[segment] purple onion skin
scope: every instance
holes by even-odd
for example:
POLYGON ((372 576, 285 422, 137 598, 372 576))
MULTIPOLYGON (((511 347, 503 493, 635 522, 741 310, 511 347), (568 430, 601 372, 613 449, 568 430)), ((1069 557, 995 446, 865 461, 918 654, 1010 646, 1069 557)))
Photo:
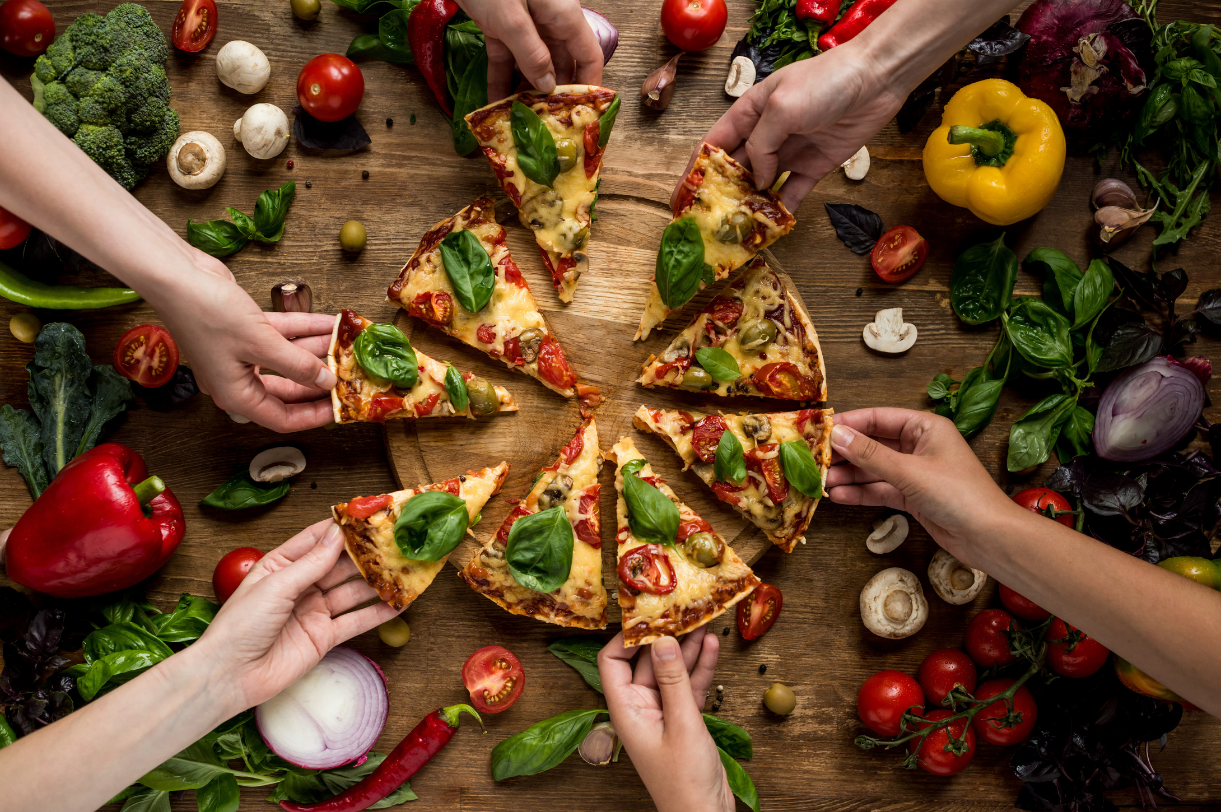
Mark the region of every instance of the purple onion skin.
POLYGON ((603 15, 591 9, 582 7, 582 10, 586 19, 598 40, 604 56, 604 64, 609 62, 618 45, 619 33, 613 24, 603 15))
POLYGON ((1094 447, 1100 457, 1117 462, 1138 462, 1153 458, 1176 446, 1192 428, 1202 411, 1205 399, 1204 388, 1196 374, 1183 364, 1167 357, 1156 357, 1123 373, 1108 386, 1100 399, 1093 434, 1094 447))

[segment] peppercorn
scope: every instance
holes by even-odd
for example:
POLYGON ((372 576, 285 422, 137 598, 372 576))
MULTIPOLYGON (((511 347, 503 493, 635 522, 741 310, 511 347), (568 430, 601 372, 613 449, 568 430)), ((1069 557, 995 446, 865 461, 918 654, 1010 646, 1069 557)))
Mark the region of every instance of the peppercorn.
POLYGON ((768 667, 767 664, 761 664, 758 670, 761 675, 766 673, 768 667))
POLYGON ((368 180, 367 179, 369 178, 370 174, 368 170, 364 170, 363 172, 362 170, 362 179, 368 180))
POLYGON ((861 297, 863 293, 863 287, 858 287, 855 292, 855 296, 857 297, 861 297))
POLYGON ((386 121, 386 126, 388 127, 392 127, 393 125, 393 118, 387 116, 386 121))
POLYGON ((720 706, 721 707, 719 702, 714 702, 711 709, 714 713, 720 710, 720 706))
POLYGON ((293 169, 294 165, 294 161, 290 159, 287 162, 286 166, 289 170, 293 169))
POLYGON ((307 189, 312 188, 312 181, 308 180, 305 182, 305 186, 307 189))
POLYGON ((727 627, 723 630, 723 636, 728 636, 730 633, 730 629, 731 628, 727 627))
POLYGON ((317 483, 315 482, 311 482, 310 486, 312 490, 313 489, 317 489, 317 483))

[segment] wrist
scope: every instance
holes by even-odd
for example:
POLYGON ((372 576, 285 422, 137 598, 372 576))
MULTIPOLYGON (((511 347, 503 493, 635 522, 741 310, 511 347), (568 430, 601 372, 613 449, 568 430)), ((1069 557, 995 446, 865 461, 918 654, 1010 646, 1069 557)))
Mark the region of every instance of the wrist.
POLYGON ((248 708, 229 670, 223 667, 224 658, 212 648, 204 637, 200 640, 163 662, 153 673, 158 673, 190 710, 186 717, 193 723, 199 722, 205 732, 248 708))

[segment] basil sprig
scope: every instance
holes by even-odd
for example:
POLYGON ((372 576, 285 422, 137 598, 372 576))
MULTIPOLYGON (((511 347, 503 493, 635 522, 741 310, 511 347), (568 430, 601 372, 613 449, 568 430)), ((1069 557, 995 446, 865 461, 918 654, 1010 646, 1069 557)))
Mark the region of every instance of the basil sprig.
POLYGON ((732 430, 726 429, 722 434, 717 446, 714 459, 714 471, 715 477, 718 482, 732 481, 735 485, 739 485, 743 482, 747 475, 742 445, 732 430))
POLYGON ((542 120, 532 109, 519 101, 513 101, 510 119, 512 136, 518 151, 517 156, 517 164, 527 178, 541 185, 550 187, 559 173, 559 165, 554 137, 542 120))
POLYGON ((538 774, 557 766, 576 750, 595 724, 598 717, 609 713, 604 709, 568 711, 539 722, 499 743, 492 751, 491 760, 492 775, 495 781, 501 781, 512 777, 538 774))
POLYGON ((394 324, 380 323, 371 325, 358 334, 354 344, 354 352, 358 363, 369 374, 379 379, 386 380, 403 389, 409 389, 415 385, 418 379, 418 360, 406 336, 394 324))
POLYGON ((638 474, 645 464, 643 458, 627 462, 622 468, 623 480, 623 492, 628 511, 629 525, 633 534, 642 542, 675 546, 680 516, 677 506, 657 488, 641 479, 638 474))
POLYGON ((255 214, 253 218, 232 207, 225 207, 233 222, 218 220, 198 222, 188 219, 187 238, 191 245, 215 257, 221 258, 234 254, 252 240, 265 243, 278 242, 283 236, 287 211, 295 196, 295 181, 290 181, 277 189, 264 191, 256 201, 255 214))
POLYGON ((247 471, 243 471, 230 480, 221 485, 201 501, 202 505, 222 510, 232 511, 273 504, 287 495, 291 488, 290 480, 286 479, 275 483, 257 482, 252 479, 247 471))
POLYGON ((697 363, 709 373, 715 380, 723 382, 731 382, 742 376, 739 365, 732 355, 723 349, 716 347, 705 347, 697 350, 695 354, 697 363))
POLYGON ((438 561, 457 547, 468 527, 469 517, 465 503, 462 499, 447 492, 439 491, 428 491, 414 496, 406 502, 394 528, 395 543, 406 558, 419 561, 438 561))
POLYGON ((505 555, 511 575, 520 585, 538 592, 547 593, 556 590, 567 580, 571 569, 574 539, 572 527, 568 520, 566 509, 561 505, 519 518, 511 526, 507 541, 505 555))
POLYGON ((443 267, 454 289, 456 298, 468 312, 475 313, 484 308, 490 300, 494 289, 495 273, 490 257, 473 233, 467 230, 461 230, 448 234, 440 244, 443 267))
POLYGON ((450 401, 456 411, 461 412, 466 410, 469 402, 467 385, 461 374, 452 364, 448 364, 445 379, 445 388, 450 401))
POLYGON ((782 443, 779 448, 779 455, 786 479, 791 486, 809 498, 821 498, 823 494, 823 480, 820 467, 814 459, 806 441, 795 440, 782 443))
POLYGON ((620 96, 617 95, 607 109, 599 118, 599 148, 603 148, 607 145, 611 132, 616 120, 621 104, 620 96))
POLYGON ((690 300, 698 291, 703 277, 705 262, 704 243, 697 224, 693 218, 687 217, 671 223, 664 230, 655 268, 655 279, 661 298, 670 310, 677 309, 690 300))

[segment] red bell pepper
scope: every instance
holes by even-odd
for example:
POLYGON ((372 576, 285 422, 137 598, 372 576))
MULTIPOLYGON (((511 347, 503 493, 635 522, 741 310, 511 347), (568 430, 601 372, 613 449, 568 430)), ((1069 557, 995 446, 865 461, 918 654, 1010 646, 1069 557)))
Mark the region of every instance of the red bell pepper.
POLYGON ((879 16, 894 4, 897 0, 858 0, 835 25, 820 36, 817 41, 819 49, 824 51, 846 42, 857 36, 879 16))
POLYGON ((153 574, 171 557, 183 537, 185 525, 181 504, 158 476, 150 477, 143 459, 133 450, 118 443, 105 443, 70 461, 15 525, 7 544, 7 574, 15 581, 37 591, 63 598, 95 596, 132 586, 153 574))
POLYGON ((796 18, 801 21, 812 20, 826 27, 831 26, 838 15, 841 3, 837 0, 797 0, 795 11, 796 18))
POLYGON ((445 114, 452 118, 453 113, 448 98, 444 52, 445 30, 451 18, 458 12, 459 8, 453 0, 423 0, 411 11, 408 22, 408 40, 413 58, 445 114))

